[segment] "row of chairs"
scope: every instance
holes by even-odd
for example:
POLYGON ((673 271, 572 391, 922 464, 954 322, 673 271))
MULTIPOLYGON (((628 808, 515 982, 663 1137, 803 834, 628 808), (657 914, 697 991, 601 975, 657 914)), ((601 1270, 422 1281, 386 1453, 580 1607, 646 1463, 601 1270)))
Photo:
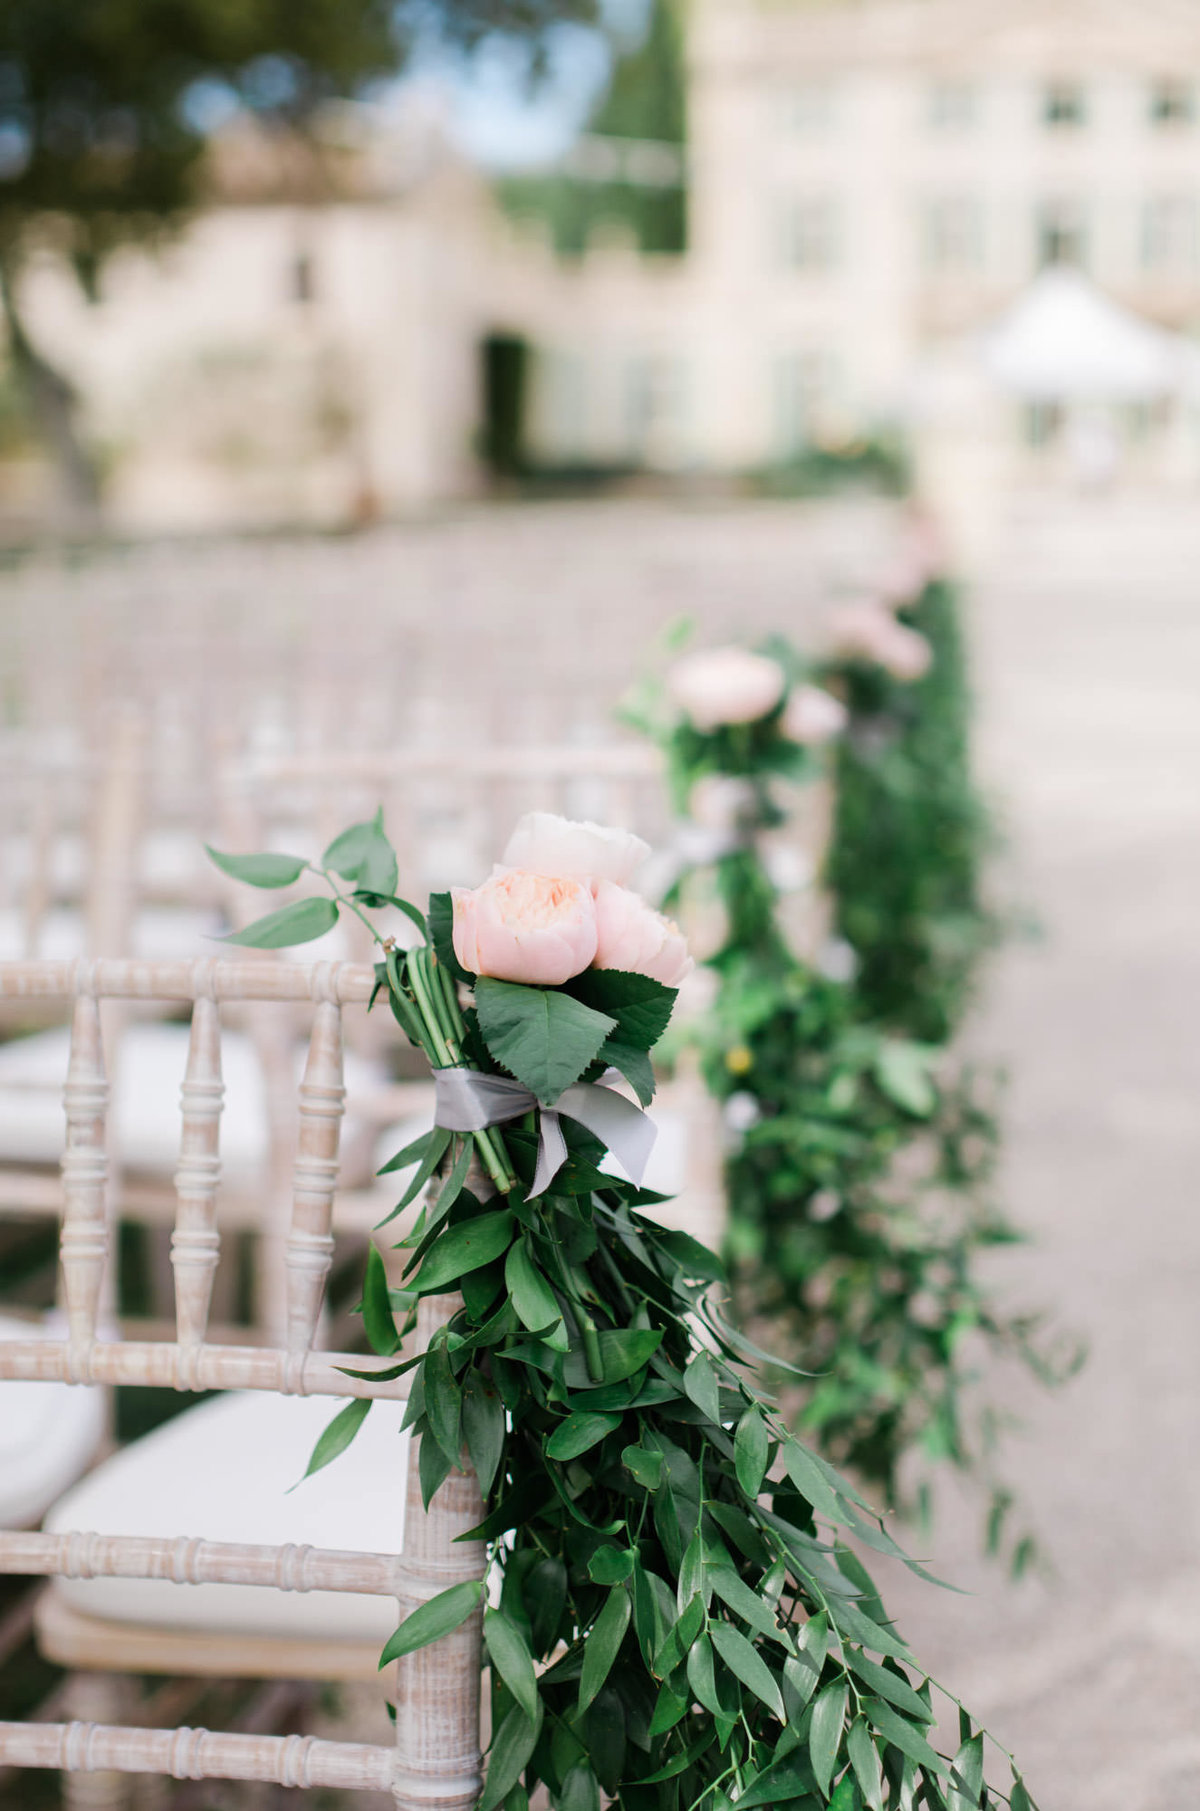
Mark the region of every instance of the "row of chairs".
MULTIPOLYGON (((118 960, 0 964, 0 1001, 49 1003, 71 1015, 62 1160, 61 1309, 57 1322, 0 1326, 0 1375, 6 1408, 48 1445, 59 1417, 78 1421, 78 1403, 91 1404, 93 1433, 100 1434, 102 1392, 117 1386, 217 1393, 101 1463, 55 1503, 26 1500, 23 1521, 41 1529, 0 1534, 0 1571, 53 1579, 36 1610, 43 1653, 75 1673, 348 1680, 373 1677, 381 1644, 401 1616, 454 1581, 483 1576, 482 1547, 456 1538, 480 1519, 478 1488, 467 1473, 453 1474, 424 1515, 409 1442, 399 1431, 404 1383, 360 1381, 361 1355, 327 1351, 320 1340, 346 1097, 343 1013, 362 1013, 374 975, 362 965, 213 960, 157 964, 118 960), (222 1237, 223 1014, 267 1016, 301 1008, 312 1018, 306 1058, 298 1088, 290 1212, 280 1258, 285 1319, 277 1339, 236 1345, 209 1326, 222 1237), (104 1010, 145 1002, 189 1014, 171 1245, 176 1310, 168 1338, 117 1338, 105 1315, 113 1253, 104 1010), (359 1438, 339 1462, 289 1495, 337 1398, 373 1402, 359 1438)), ((142 1772, 387 1792, 398 1807, 470 1807, 479 1786, 479 1627, 477 1618, 443 1644, 398 1663, 395 1746, 74 1722, 0 1725, 0 1765, 63 1769, 67 1804, 81 1809, 124 1804, 121 1777, 142 1772)), ((426 1342, 454 1302, 430 1298, 422 1306, 417 1338, 426 1342)))

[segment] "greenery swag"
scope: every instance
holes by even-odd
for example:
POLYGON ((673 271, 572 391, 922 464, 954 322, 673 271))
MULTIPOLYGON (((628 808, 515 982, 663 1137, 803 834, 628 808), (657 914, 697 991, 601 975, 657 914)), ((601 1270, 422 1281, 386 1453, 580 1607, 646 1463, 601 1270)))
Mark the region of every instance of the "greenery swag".
POLYGON ((676 808, 686 818, 702 781, 737 783, 735 823, 675 879, 668 904, 715 886, 725 917, 721 944, 707 960, 720 982, 712 1010, 688 1031, 728 1122, 726 1254, 742 1319, 771 1321, 809 1376, 788 1388, 802 1428, 835 1463, 851 1469, 888 1502, 930 1517, 936 1465, 948 1461, 986 1487, 986 1544, 1022 1571, 1036 1552, 1031 1536, 1005 1537, 1012 1495, 991 1469, 1001 1420, 977 1392, 980 1352, 1017 1357, 1045 1383, 1060 1381, 1077 1359, 1042 1349, 1037 1314, 1005 1314, 978 1275, 982 1255, 1021 1238, 991 1198, 997 1128, 991 1102, 995 1083, 949 1052, 942 1041, 957 1024, 991 926, 977 900, 984 818, 967 767, 965 688, 948 587, 935 583, 911 621, 938 629, 935 663, 919 685, 904 684, 864 661, 832 669, 850 698, 850 725, 835 757, 838 794, 825 878, 835 886, 835 922, 847 942, 802 957, 785 934, 786 901, 774 878, 769 834, 788 826, 787 784, 818 779, 825 757, 789 736, 789 700, 812 676, 831 678, 777 638, 763 652, 783 669, 786 689, 759 720, 700 729, 649 687, 630 716, 665 747, 676 808))
MULTIPOLYGON (((527 986, 466 973, 454 950, 450 896, 434 896, 427 916, 396 896, 396 862, 378 818, 340 836, 313 870, 333 896, 300 899, 237 934, 240 943, 273 948, 318 936, 343 913, 399 906, 423 937, 413 949, 384 945, 377 992, 436 1070, 453 1066, 521 1082, 540 1104, 515 1123, 462 1136, 435 1127, 386 1167, 419 1166, 400 1206, 430 1190, 411 1235, 403 1290, 390 1292, 379 1253, 370 1254, 361 1305, 366 1333, 380 1357, 394 1359, 421 1293, 461 1291, 463 1306, 422 1357, 394 1364, 387 1375, 411 1374, 409 1410, 427 1503, 465 1452, 480 1478, 487 1512, 481 1527, 503 1585, 483 1624, 491 1671, 493 1738, 481 1811, 525 1811, 539 1782, 558 1811, 681 1811, 792 1805, 798 1811, 972 1811, 998 1802, 984 1778, 984 1737, 962 1710, 953 1754, 938 1752, 931 1686, 890 1621, 853 1545, 904 1557, 868 1503, 825 1462, 791 1435, 745 1365, 751 1351, 720 1306, 721 1265, 701 1244, 647 1216, 659 1199, 605 1171, 603 1144, 564 1116, 568 1161, 541 1195, 531 1193, 542 1113, 571 1085, 599 1080, 609 1063, 629 1076, 644 1102, 654 1090, 648 1055, 669 1023, 675 992, 642 974, 590 968, 558 987, 527 986)), ((399 1657, 447 1633, 479 1607, 478 1587, 456 1586, 403 1622, 384 1654, 399 1657)), ((290 886, 310 864, 275 855, 216 858, 226 871, 257 886, 290 886)), ((313 1466, 331 1461, 353 1436, 367 1405, 343 1408, 314 1453, 313 1466)), ((1032 1803, 1014 1768, 1008 1800, 1016 1811, 1032 1803)))

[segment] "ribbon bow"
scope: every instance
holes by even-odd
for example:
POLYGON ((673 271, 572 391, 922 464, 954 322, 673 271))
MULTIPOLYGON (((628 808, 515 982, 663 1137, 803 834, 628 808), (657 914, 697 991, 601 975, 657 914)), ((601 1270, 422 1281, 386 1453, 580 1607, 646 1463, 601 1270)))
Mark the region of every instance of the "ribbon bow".
POLYGON ((435 1124, 447 1130, 464 1133, 483 1130, 538 1109, 540 1134, 538 1157, 531 1198, 545 1192, 569 1155, 560 1122, 560 1114, 575 1120, 603 1141, 639 1187, 657 1135, 657 1128, 642 1110, 605 1083, 578 1083, 566 1089, 551 1107, 542 1103, 534 1093, 516 1080, 460 1068, 435 1070, 436 1103, 435 1124))

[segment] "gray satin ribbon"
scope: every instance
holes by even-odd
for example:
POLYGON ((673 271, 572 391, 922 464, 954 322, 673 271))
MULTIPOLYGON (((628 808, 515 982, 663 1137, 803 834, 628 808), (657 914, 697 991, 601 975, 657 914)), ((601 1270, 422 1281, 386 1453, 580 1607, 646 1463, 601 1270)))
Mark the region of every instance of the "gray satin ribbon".
POLYGON ((544 1192, 567 1160, 568 1153, 559 1115, 574 1119, 601 1140, 640 1187, 658 1130, 641 1109, 604 1083, 578 1083, 565 1090, 551 1108, 545 1105, 529 1090, 515 1080, 460 1068, 435 1070, 436 1103, 435 1124, 456 1133, 479 1131, 518 1117, 531 1110, 538 1110, 540 1136, 537 1165, 530 1199, 544 1192))

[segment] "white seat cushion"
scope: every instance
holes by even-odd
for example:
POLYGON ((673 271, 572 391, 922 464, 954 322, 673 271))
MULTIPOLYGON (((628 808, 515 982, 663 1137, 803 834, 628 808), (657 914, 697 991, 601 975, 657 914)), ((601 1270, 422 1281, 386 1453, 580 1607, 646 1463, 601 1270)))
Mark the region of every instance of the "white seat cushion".
MULTIPOLYGON (((172 1172, 178 1163, 181 1127, 180 1090, 187 1063, 189 1027, 185 1024, 151 1022, 131 1024, 123 1033, 114 1070, 113 1124, 116 1150, 125 1166, 172 1172)), ((0 1045, 0 1162, 58 1163, 66 1141, 62 1095, 69 1059, 70 1032, 66 1027, 57 1027, 0 1045)), ((261 1065, 252 1042, 242 1034, 226 1032, 222 1038, 222 1069, 226 1092, 220 1130, 221 1173, 226 1181, 244 1186, 260 1177, 268 1156, 268 1097, 261 1065)), ((349 1098, 382 1085, 387 1078, 377 1066, 348 1051, 344 1064, 349 1098)), ((304 1051, 296 1051, 297 1080, 304 1051)))
MULTIPOLYGON (((324 1548, 394 1553, 402 1548, 408 1435, 399 1433, 404 1403, 375 1402, 351 1447, 319 1473, 299 1484, 317 1439, 340 1407, 332 1398, 281 1397, 259 1392, 236 1392, 205 1401, 112 1456, 57 1502, 43 1524, 48 1530, 205 1539, 267 1545, 302 1543, 324 1548)), ((57 1581, 54 1588, 72 1608, 93 1619, 176 1630, 384 1643, 399 1621, 395 1600, 345 1593, 287 1593, 265 1588, 211 1584, 182 1586, 159 1580, 97 1579, 57 1581)))
MULTIPOLYGON (((5 1381, 0 1382, 0 1527, 15 1528, 36 1524, 60 1494, 84 1472, 102 1441, 105 1425, 104 1393, 98 1388, 33 1382, 5 1381)), ((50 1328, 0 1314, 0 1339, 26 1339, 47 1332, 50 1328)))

